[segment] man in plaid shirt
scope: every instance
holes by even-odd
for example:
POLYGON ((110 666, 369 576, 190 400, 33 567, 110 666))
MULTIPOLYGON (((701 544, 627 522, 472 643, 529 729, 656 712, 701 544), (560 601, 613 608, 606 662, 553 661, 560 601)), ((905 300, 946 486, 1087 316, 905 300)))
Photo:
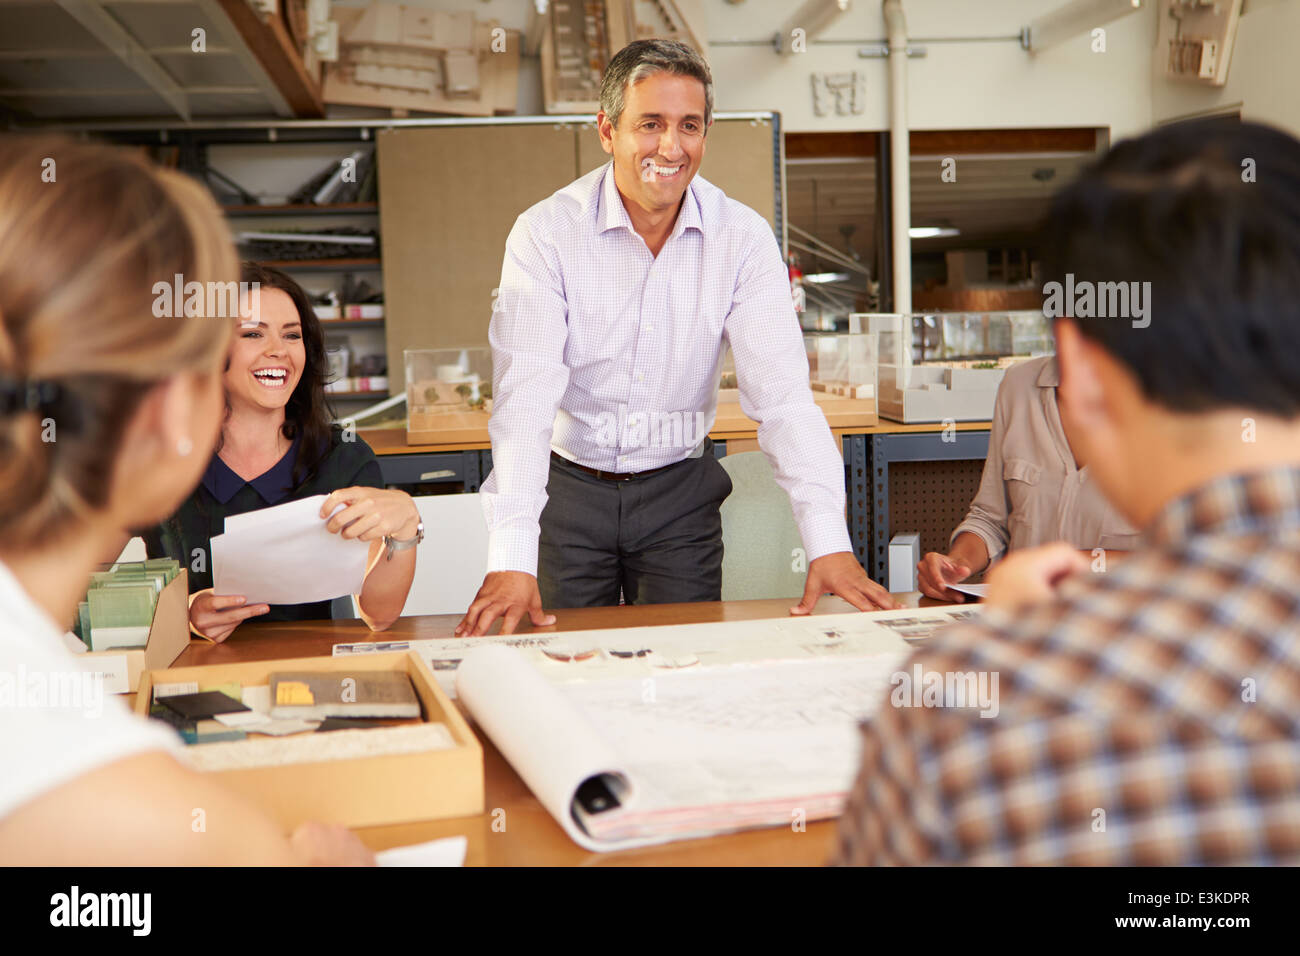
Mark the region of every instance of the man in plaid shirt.
POLYGON ((1055 199, 1041 241, 1048 308, 1068 289, 1056 326, 1062 416, 1072 445, 1107 496, 1146 535, 1143 548, 1108 569, 1059 544, 1008 556, 992 574, 984 621, 948 630, 902 669, 935 690, 927 697, 899 682, 864 733, 863 763, 841 822, 836 861, 857 864, 1044 864, 1170 865, 1300 863, 1300 141, 1255 124, 1214 122, 1170 126, 1119 145, 1055 199), (1001 692, 992 709, 943 691, 973 673, 1001 692), (1116 285, 1122 283, 1151 307, 1142 321, 1100 307, 1116 285))

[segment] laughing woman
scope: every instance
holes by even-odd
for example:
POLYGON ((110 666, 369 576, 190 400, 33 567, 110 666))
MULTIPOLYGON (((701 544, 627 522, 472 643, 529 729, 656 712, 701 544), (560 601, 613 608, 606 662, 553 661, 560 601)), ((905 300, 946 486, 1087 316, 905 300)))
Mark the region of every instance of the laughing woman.
POLYGON ((329 532, 370 543, 369 561, 361 592, 355 596, 363 619, 375 631, 388 627, 401 614, 415 571, 415 547, 424 535, 419 513, 411 497, 400 490, 385 490, 374 454, 364 441, 332 425, 325 399, 326 359, 322 327, 303 289, 280 271, 246 262, 241 277, 245 283, 257 283, 252 312, 236 321, 235 337, 224 373, 227 413, 216 450, 198 486, 173 517, 144 535, 149 557, 170 556, 190 569, 190 623, 195 633, 215 641, 225 640, 243 620, 260 615, 265 620, 329 619, 330 601, 289 605, 247 604, 243 595, 214 595, 212 588, 210 539, 223 532, 226 517, 322 494, 327 495, 320 514, 329 532))

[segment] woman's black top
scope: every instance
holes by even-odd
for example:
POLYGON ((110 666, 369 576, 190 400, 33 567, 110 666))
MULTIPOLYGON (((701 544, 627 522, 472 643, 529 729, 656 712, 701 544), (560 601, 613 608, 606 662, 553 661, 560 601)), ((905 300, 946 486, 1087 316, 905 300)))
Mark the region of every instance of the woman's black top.
MULTIPOLYGON (((212 587, 210 539, 224 532, 224 518, 353 486, 383 488, 380 467, 369 445, 351 433, 346 441, 340 429, 333 429, 328 449, 297 487, 293 487, 293 470, 300 452, 301 436, 297 437, 283 458, 263 474, 247 482, 214 455, 199 485, 170 519, 142 534, 150 558, 171 557, 187 568, 190 593, 212 587)), ((254 619, 272 621, 330 619, 330 601, 291 605, 270 605, 269 612, 254 619)), ((294 574, 296 569, 286 568, 286 574, 294 574)))

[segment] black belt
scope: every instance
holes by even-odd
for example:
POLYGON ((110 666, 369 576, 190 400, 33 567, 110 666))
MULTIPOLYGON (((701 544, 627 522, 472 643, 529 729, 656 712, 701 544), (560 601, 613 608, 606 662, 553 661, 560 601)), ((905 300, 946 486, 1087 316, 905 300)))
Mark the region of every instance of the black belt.
POLYGON ((638 472, 619 473, 603 471, 586 466, 563 457, 551 451, 552 458, 558 461, 576 468, 600 479, 610 481, 628 481, 649 476, 673 467, 682 462, 675 462, 665 466, 638 472))

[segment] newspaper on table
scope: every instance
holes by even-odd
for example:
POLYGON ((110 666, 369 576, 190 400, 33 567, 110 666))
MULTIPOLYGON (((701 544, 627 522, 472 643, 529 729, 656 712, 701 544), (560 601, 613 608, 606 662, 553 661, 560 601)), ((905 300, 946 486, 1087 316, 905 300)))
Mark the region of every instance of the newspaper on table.
POLYGON ((859 722, 869 719, 888 694, 913 646, 946 625, 978 616, 977 607, 947 607, 718 623, 400 642, 371 642, 335 645, 335 656, 412 649, 428 662, 444 688, 453 685, 464 706, 574 842, 593 850, 619 849, 754 827, 797 825, 838 815, 860 759, 859 722), (577 792, 593 780, 608 789, 618 806, 603 812, 587 812, 577 792))

